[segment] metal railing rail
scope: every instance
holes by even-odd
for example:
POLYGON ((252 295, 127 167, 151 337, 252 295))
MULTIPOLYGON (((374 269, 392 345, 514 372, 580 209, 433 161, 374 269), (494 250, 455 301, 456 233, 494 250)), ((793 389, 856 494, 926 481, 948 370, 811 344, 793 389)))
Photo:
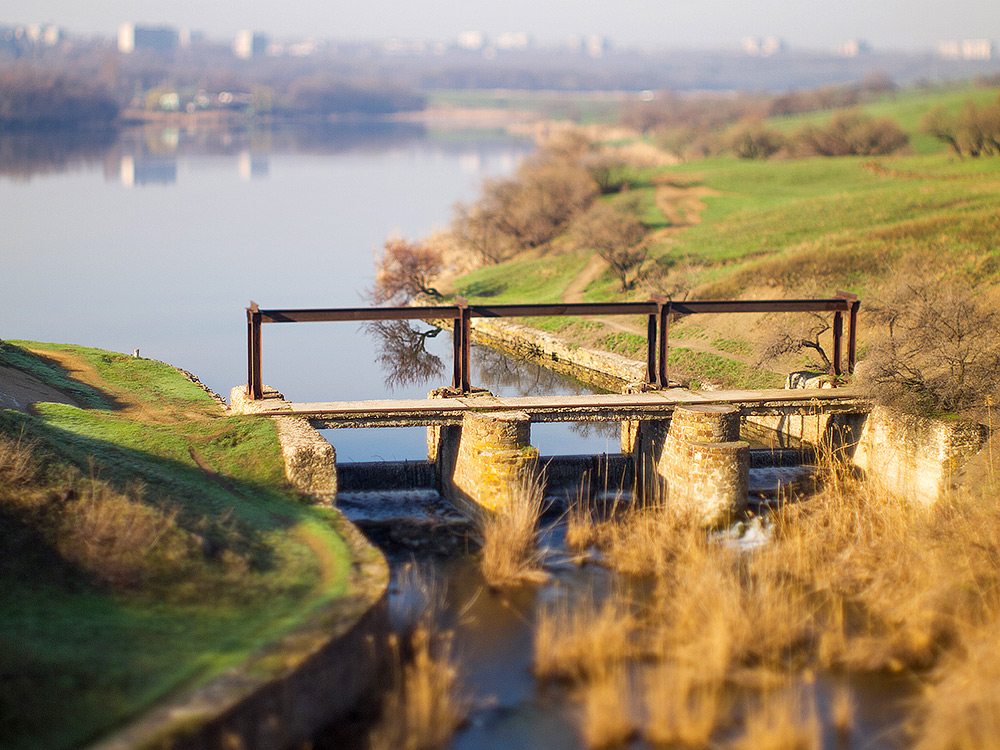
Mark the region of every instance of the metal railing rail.
POLYGON ((247 309, 248 345, 248 374, 247 395, 254 400, 263 398, 261 327, 263 323, 314 322, 326 321, 453 320, 453 386, 464 393, 470 391, 471 318, 476 317, 508 318, 512 317, 634 315, 647 315, 647 333, 646 384, 663 389, 668 383, 669 326, 671 317, 711 313, 834 312, 832 365, 835 376, 844 375, 842 359, 844 316, 848 317, 847 373, 853 373, 856 359, 857 318, 860 302, 856 296, 840 291, 835 297, 819 299, 773 300, 700 300, 678 301, 657 295, 645 302, 541 304, 471 304, 459 297, 454 305, 419 307, 277 309, 260 309, 254 301, 247 309))

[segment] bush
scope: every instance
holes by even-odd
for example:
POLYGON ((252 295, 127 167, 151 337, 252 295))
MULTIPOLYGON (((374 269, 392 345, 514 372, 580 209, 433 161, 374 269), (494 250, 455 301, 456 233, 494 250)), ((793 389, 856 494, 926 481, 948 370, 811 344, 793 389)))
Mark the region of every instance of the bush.
POLYGON ((923 131, 932 135, 951 147, 959 157, 968 155, 974 158, 984 155, 1000 155, 1000 99, 991 105, 980 107, 969 101, 957 116, 948 115, 943 109, 933 110, 924 117, 921 127, 923 131))
POLYGON ((839 113, 824 127, 808 126, 799 132, 795 140, 799 151, 804 154, 831 156, 864 155, 870 156, 892 154, 909 144, 909 136, 890 118, 873 118, 857 111, 839 113))
POLYGON ((759 121, 746 119, 730 130, 727 140, 728 146, 740 159, 766 159, 781 150, 785 145, 785 138, 781 133, 764 125, 759 121))
POLYGON ((609 203, 601 202, 594 205, 573 223, 572 233, 575 240, 582 248, 594 250, 607 263, 620 282, 620 291, 625 292, 634 287, 637 281, 648 250, 642 241, 647 230, 636 215, 634 205, 623 209, 609 203))

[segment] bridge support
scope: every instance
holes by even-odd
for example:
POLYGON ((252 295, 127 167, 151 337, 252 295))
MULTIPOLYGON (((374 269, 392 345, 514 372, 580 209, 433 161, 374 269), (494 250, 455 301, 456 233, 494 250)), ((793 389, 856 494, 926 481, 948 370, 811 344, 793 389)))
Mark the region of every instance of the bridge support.
POLYGON ((639 489, 646 499, 656 499, 658 490, 670 506, 684 508, 698 514, 706 525, 718 525, 746 507, 749 475, 749 443, 739 441, 740 420, 738 410, 731 406, 715 405, 691 405, 676 408, 671 420, 655 420, 623 423, 622 442, 623 452, 632 454, 639 489))
POLYGON ((538 451, 530 445, 530 419, 527 413, 519 411, 486 413, 471 412, 464 415, 461 427, 441 427, 433 451, 442 495, 469 517, 478 521, 490 513, 500 511, 510 496, 509 488, 526 474, 535 474, 538 470, 538 451))

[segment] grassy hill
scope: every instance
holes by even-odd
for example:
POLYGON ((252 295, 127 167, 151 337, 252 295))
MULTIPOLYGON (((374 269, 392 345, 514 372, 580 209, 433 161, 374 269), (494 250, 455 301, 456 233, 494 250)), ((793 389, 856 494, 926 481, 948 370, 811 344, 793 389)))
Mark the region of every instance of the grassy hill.
MULTIPOLYGON (((919 269, 925 276, 942 277, 961 273, 989 296, 1000 271, 1000 158, 959 159, 942 145, 915 131, 924 112, 939 107, 956 112, 967 101, 985 103, 997 100, 997 88, 898 93, 866 106, 873 114, 895 117, 910 133, 915 148, 899 155, 872 157, 823 157, 746 160, 724 155, 663 167, 622 164, 629 195, 640 196, 649 250, 640 282, 627 293, 602 261, 566 234, 500 264, 482 267, 455 280, 454 290, 472 300, 535 302, 643 299, 660 290, 680 299, 825 297, 843 289, 862 297, 861 347, 870 332, 864 307, 880 300, 898 274, 919 269)), ((670 331, 679 349, 672 354, 679 375, 695 380, 737 384, 780 382, 780 376, 761 373, 755 353, 771 328, 802 323, 773 317, 702 316, 680 320, 670 331)), ((641 320, 565 321, 533 321, 584 343, 628 353, 641 353, 645 329, 641 320)), ((833 111, 776 119, 765 124, 788 129, 831 118, 833 111)), ((780 373, 817 364, 812 358, 801 356, 777 361, 772 368, 780 373)), ((602 201, 621 200, 620 193, 599 197, 602 201)))
POLYGON ((27 342, 0 342, 0 378, 22 377, 51 389, 63 403, 37 403, 28 412, 0 410, 0 745, 6 748, 66 748, 93 740, 172 691, 199 685, 238 663, 307 618, 318 606, 344 595, 352 557, 333 524, 334 512, 306 506, 287 483, 273 423, 225 414, 202 389, 165 364, 87 348, 27 342))

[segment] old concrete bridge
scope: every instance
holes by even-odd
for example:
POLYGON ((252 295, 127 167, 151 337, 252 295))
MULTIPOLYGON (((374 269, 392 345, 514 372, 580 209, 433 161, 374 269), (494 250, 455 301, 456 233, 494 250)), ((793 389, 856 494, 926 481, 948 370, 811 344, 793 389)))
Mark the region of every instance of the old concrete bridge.
POLYGON ((665 492, 669 502, 694 506, 709 524, 741 509, 746 504, 750 445, 739 438, 742 417, 779 418, 803 414, 824 416, 866 413, 870 405, 850 388, 725 391, 695 391, 667 387, 668 328, 671 317, 708 312, 833 312, 833 363, 836 374, 853 372, 856 344, 857 298, 843 294, 831 299, 811 300, 673 302, 659 298, 646 303, 471 306, 460 300, 456 306, 425 308, 368 308, 292 310, 261 310, 253 302, 248 310, 248 384, 232 389, 234 411, 276 418, 286 434, 286 467, 316 494, 317 481, 336 492, 336 478, 325 477, 310 457, 316 450, 304 436, 308 428, 428 426, 428 452, 442 494, 473 518, 502 509, 519 477, 539 471, 538 452, 530 444, 531 422, 619 422, 622 426, 622 452, 629 464, 629 474, 646 491, 665 492), (455 320, 453 387, 439 389, 426 399, 312 403, 292 403, 262 385, 260 323, 329 320, 404 320, 409 319, 455 320), (641 314, 648 316, 647 378, 624 393, 580 396, 498 397, 472 388, 469 382, 470 318, 540 315, 604 315, 641 314), (843 318, 848 320, 846 368, 842 366, 843 318))

